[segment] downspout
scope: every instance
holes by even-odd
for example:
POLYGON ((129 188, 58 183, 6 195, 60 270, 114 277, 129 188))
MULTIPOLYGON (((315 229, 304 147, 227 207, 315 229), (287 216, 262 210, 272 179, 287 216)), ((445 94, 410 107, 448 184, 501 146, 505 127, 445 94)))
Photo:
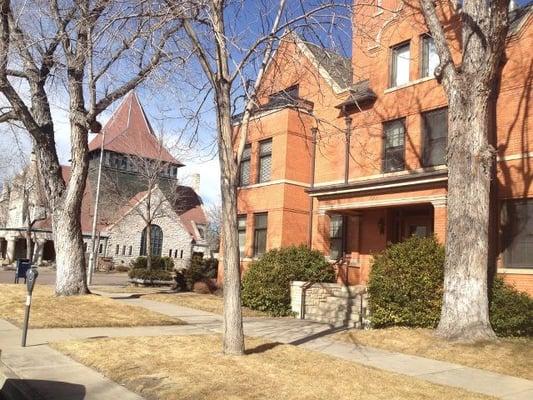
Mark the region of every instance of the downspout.
MULTIPOLYGON (((316 157, 316 146, 317 134, 318 128, 314 127, 312 129, 311 127, 312 137, 311 160, 310 163, 310 171, 311 175, 310 180, 310 189, 314 188, 315 177, 316 157)), ((312 240, 313 218, 313 198, 309 195, 309 210, 308 233, 308 246, 310 250, 312 246, 312 240)))
POLYGON ((349 165, 351 137, 352 122, 352 118, 347 116, 345 116, 346 129, 345 132, 345 155, 344 178, 344 183, 346 184, 348 183, 349 173, 349 165))

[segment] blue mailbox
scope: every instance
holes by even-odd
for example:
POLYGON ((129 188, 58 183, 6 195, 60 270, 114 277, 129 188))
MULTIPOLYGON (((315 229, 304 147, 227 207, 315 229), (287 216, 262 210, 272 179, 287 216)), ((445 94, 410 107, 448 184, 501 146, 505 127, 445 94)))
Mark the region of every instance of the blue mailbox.
POLYGON ((21 258, 23 259, 17 259, 16 264, 15 279, 14 283, 19 283, 19 279, 24 277, 24 281, 26 284, 26 276, 27 272, 31 269, 31 263, 29 259, 21 258))

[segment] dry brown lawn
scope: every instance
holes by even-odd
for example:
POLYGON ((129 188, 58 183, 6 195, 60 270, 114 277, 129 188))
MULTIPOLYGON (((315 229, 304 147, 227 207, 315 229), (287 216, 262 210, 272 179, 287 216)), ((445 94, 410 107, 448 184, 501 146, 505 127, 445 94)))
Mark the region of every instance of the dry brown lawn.
POLYGON ((474 344, 467 344, 451 343, 435 337, 432 330, 428 329, 391 328, 387 329, 365 330, 352 330, 336 334, 333 338, 358 345, 364 345, 450 362, 528 379, 533 379, 533 339, 519 338, 499 339, 499 341, 474 344))
MULTIPOLYGON (((173 304, 180 306, 187 307, 213 313, 223 315, 223 298, 215 295, 209 294, 183 293, 173 293, 167 294, 161 293, 163 294, 153 294, 145 295, 141 298, 146 299, 173 304)), ((263 312, 252 310, 243 306, 242 311, 244 317, 266 317, 269 315, 263 312)))
MULTIPOLYGON (((139 307, 127 305, 114 300, 94 295, 61 297, 55 296, 53 286, 36 285, 33 295, 30 318, 30 328, 60 328, 83 327, 116 327, 149 326, 184 324, 181 320, 150 311, 139 307)), ((26 292, 26 285, 0 284, 0 318, 22 327, 24 316, 26 292)))
POLYGON ((80 362, 96 369, 113 380, 149 399, 211 400, 244 399, 248 400, 267 399, 271 400, 324 399, 350 400, 357 399, 407 399, 411 400, 444 399, 487 399, 487 397, 453 388, 436 385, 413 378, 381 371, 288 345, 270 344, 258 339, 246 338, 249 354, 243 357, 225 357, 220 354, 221 341, 219 336, 204 336, 138 337, 99 339, 56 343, 54 347, 80 362))

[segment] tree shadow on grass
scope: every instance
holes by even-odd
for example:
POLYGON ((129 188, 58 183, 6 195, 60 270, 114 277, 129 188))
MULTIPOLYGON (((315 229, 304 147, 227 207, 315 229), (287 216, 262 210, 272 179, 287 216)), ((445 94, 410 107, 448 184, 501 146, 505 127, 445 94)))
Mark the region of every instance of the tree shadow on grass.
POLYGON ((55 399, 83 400, 86 396, 86 391, 85 386, 76 384, 58 381, 42 380, 27 379, 7 378, 0 390, 0 399, 25 399, 30 398, 34 400, 55 399))

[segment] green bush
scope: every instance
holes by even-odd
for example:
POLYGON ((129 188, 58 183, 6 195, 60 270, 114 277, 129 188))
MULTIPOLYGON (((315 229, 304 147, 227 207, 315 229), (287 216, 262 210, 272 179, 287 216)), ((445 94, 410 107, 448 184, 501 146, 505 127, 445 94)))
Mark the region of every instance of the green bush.
POLYGON ((133 279, 152 280, 168 281, 172 280, 172 275, 170 271, 162 269, 156 269, 148 270, 145 268, 133 268, 129 271, 128 276, 133 279))
POLYGON ((318 250, 310 250, 304 246, 292 246, 270 251, 264 254, 259 260, 252 262, 242 281, 242 297, 243 305, 258 310, 270 313, 275 316, 281 316, 290 315, 290 281, 335 282, 335 273, 332 267, 318 250))
POLYGON ((391 246, 381 253, 375 256, 368 281, 369 303, 371 314, 371 322, 373 327, 401 326, 420 327, 435 327, 439 320, 442 301, 442 293, 444 254, 444 248, 433 238, 412 237, 405 241, 391 246))
MULTIPOLYGON (((444 247, 436 242, 435 238, 421 238, 413 237, 405 241, 391 246, 381 253, 376 255, 371 269, 368 286, 371 324, 375 327, 401 326, 434 328, 438 323, 442 304, 444 257, 444 247)), ((493 283, 490 295, 490 321, 495 332, 500 336, 533 336, 533 299, 525 293, 520 292, 504 283, 503 279, 497 277, 493 283)))
POLYGON ((204 282, 211 285, 211 281, 216 275, 217 268, 218 264, 218 260, 214 259, 203 259, 203 257, 198 255, 193 255, 191 259, 189 267, 184 271, 184 274, 188 290, 192 290, 196 282, 204 282))
MULTIPOLYGON (((174 267, 174 263, 173 258, 167 257, 151 256, 151 268, 154 270, 164 270, 171 271, 174 267)), ((131 268, 133 269, 138 268, 143 269, 141 268, 147 269, 147 256, 138 256, 135 260, 131 261, 131 268)))
POLYGON ((503 279, 497 277, 493 284, 490 308, 490 318, 491 324, 495 332, 500 336, 533 336, 533 298, 522 292, 517 291, 516 289, 504 283, 503 279))

